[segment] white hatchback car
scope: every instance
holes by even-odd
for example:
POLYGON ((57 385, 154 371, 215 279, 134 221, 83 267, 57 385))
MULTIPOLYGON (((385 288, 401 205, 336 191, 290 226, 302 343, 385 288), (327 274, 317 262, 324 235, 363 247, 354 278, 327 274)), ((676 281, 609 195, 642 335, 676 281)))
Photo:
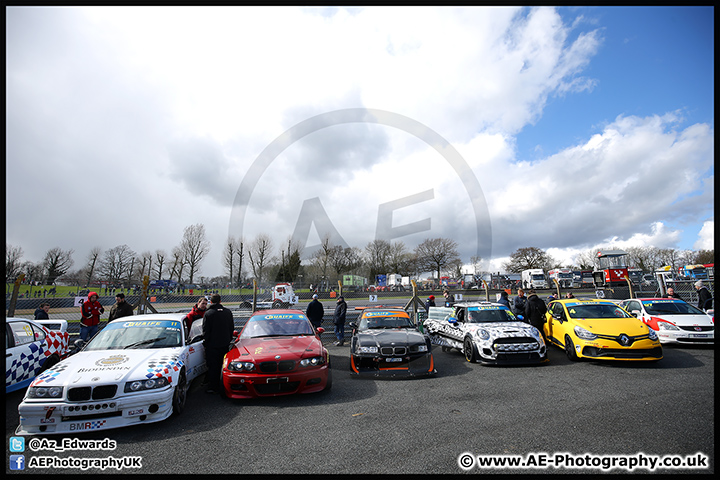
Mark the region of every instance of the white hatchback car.
POLYGON ((182 314, 150 314, 140 316, 124 317, 110 322, 79 351, 41 374, 31 383, 22 402, 18 408, 20 419, 16 434, 47 434, 74 433, 108 429, 137 424, 157 422, 183 411, 189 384, 206 370, 202 338, 188 339, 182 314))
POLYGON ((656 331, 660 342, 664 344, 672 343, 679 344, 714 344, 714 318, 704 312, 680 299, 666 298, 640 298, 624 300, 620 304, 624 309, 641 320, 651 328, 656 331))

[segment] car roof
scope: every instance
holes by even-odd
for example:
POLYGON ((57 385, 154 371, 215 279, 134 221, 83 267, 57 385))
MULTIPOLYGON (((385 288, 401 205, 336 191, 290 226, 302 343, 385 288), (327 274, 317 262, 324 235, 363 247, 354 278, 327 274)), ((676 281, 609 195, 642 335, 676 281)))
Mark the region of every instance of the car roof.
POLYGON ((255 316, 277 315, 290 314, 294 315, 299 314, 305 317, 305 313, 300 310, 294 309, 261 309, 263 310, 258 310, 251 315, 251 318, 255 316))

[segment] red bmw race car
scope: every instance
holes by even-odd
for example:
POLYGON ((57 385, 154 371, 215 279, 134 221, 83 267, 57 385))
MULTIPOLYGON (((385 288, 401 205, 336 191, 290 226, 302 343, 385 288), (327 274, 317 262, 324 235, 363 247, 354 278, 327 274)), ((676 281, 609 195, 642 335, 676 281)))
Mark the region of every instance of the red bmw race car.
POLYGON ((324 330, 320 327, 316 333, 306 315, 298 310, 272 309, 255 312, 249 319, 240 333, 233 347, 226 356, 223 365, 222 378, 225 395, 230 398, 241 399, 283 395, 297 393, 313 393, 331 389, 332 380, 328 353, 319 336, 324 330))

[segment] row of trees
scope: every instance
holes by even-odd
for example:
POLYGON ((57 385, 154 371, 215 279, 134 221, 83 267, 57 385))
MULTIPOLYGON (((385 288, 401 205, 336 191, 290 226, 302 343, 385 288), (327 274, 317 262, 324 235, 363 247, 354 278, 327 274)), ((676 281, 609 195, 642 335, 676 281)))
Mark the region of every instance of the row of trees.
MULTIPOLYGON (((377 274, 393 273, 416 278, 424 272, 434 272, 437 278, 444 276, 459 278, 465 264, 460 257, 457 243, 451 239, 441 238, 427 239, 411 250, 401 241, 373 240, 363 248, 333 245, 328 237, 323 239, 311 258, 303 261, 300 254, 302 247, 289 240, 281 245, 276 245, 268 234, 261 234, 249 242, 229 237, 224 245, 222 259, 225 275, 211 278, 199 277, 199 284, 240 286, 253 278, 260 284, 276 282, 294 282, 333 285, 344 275, 358 275, 369 279, 371 284, 377 274)), ((206 237, 204 224, 195 224, 185 228, 181 242, 167 254, 165 250, 146 251, 139 255, 126 245, 119 245, 103 252, 100 247, 94 247, 78 270, 71 270, 74 264, 73 251, 56 247, 49 250, 41 262, 35 263, 22 260, 23 248, 6 244, 6 282, 12 282, 21 273, 25 274, 27 282, 54 283, 57 279, 78 286, 90 285, 99 281, 129 286, 139 284, 146 274, 151 279, 168 279, 187 284, 196 283, 203 262, 210 250, 210 243, 206 237)), ((676 267, 687 264, 714 263, 714 251, 687 251, 649 247, 631 247, 625 249, 629 255, 629 265, 649 272, 666 265, 676 267)), ((580 270, 592 269, 596 250, 590 250, 577 256, 575 265, 564 265, 554 259, 545 251, 535 247, 524 247, 513 252, 503 268, 506 273, 517 273, 529 268, 549 269, 564 267, 580 270)), ((479 273, 481 259, 473 256, 469 263, 475 274, 479 273)))
MULTIPOLYGON (((613 247, 607 247, 612 250, 625 250, 628 254, 628 266, 641 269, 646 272, 651 272, 661 267, 670 265, 676 272, 678 267, 695 264, 707 264, 714 263, 714 250, 704 250, 696 251, 669 249, 648 246, 646 247, 629 247, 621 249, 613 247)), ((578 255, 574 264, 567 265, 557 261, 544 251, 535 247, 526 247, 517 250, 511 254, 509 261, 503 264, 506 273, 519 273, 526 269, 541 268, 546 271, 557 268, 570 268, 574 270, 592 270, 598 249, 589 250, 578 255)))

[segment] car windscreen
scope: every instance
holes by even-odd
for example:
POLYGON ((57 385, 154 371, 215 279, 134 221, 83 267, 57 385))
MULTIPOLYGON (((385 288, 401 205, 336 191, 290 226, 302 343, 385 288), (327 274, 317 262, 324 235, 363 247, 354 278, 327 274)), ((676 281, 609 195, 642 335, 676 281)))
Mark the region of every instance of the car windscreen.
POLYGON ((571 318, 628 318, 633 317, 620 307, 613 304, 567 304, 566 306, 568 313, 571 318))
POLYGON ((97 334, 84 349, 85 351, 142 348, 164 348, 177 347, 182 345, 181 321, 127 321, 110 323, 97 334))
POLYGON ((503 322, 517 321, 517 319, 509 310, 502 308, 492 309, 470 310, 469 313, 469 323, 480 323, 503 322))
POLYGON ((369 312, 361 318, 358 330, 394 328, 415 328, 409 317, 404 315, 394 314, 390 312, 369 312))
POLYGON ((642 301, 643 305, 648 314, 653 315, 704 315, 706 314, 693 306, 684 302, 672 301, 642 301))
POLYGON ((289 336, 314 335, 314 331, 309 321, 305 316, 297 314, 275 314, 273 315, 259 315, 251 317, 244 327, 239 338, 244 339, 277 336, 289 336))

